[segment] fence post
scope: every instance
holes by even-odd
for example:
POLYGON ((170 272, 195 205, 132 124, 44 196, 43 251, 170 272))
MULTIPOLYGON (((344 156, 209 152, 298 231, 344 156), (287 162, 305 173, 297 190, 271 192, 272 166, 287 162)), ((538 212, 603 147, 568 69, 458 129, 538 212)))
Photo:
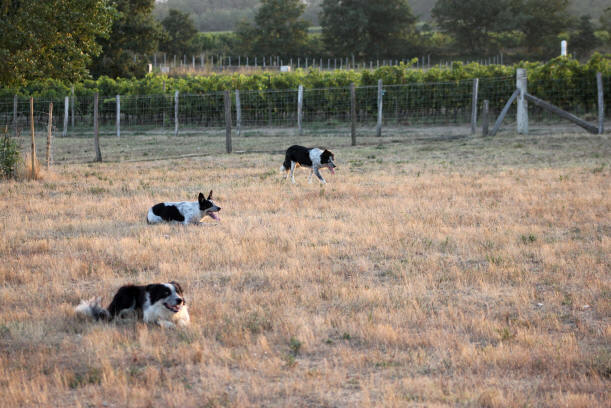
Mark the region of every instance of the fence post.
POLYGON ((379 79, 378 82, 377 100, 378 108, 377 122, 376 135, 377 137, 381 137, 382 125, 383 105, 382 107, 383 99, 383 86, 382 79, 379 79))
POLYGON ((66 96, 64 102, 64 114, 63 129, 62 136, 65 137, 67 136, 68 125, 69 115, 69 98, 70 97, 66 96))
POLYGON ((71 88, 71 126, 74 131, 75 123, 75 113, 74 115, 75 98, 74 85, 72 85, 71 88))
POLYGON ((120 95, 116 95, 116 133, 118 138, 120 138, 120 119, 121 115, 120 102, 120 95))
POLYGON ((240 91, 238 90, 235 91, 236 107, 236 133, 238 137, 240 136, 241 128, 241 110, 240 91))
POLYGON ((519 68, 516 74, 516 86, 519 91, 519 94, 517 100, 517 132, 520 134, 528 134, 529 130, 528 117, 528 104, 526 99, 527 87, 527 77, 526 70, 519 68))
POLYGON ((601 71, 596 74, 597 81, 598 95, 598 133, 603 135, 604 131, 604 117, 605 113, 604 108, 604 96, 602 76, 601 71))
POLYGON ((350 85, 351 110, 351 145, 356 147, 356 97, 355 84, 353 81, 350 85))
POLYGON ((16 138, 18 130, 17 127, 18 105, 18 96, 16 95, 14 95, 13 102, 13 124, 15 135, 16 138))
POLYGON ((472 103, 471 126, 471 134, 474 135, 477 129, 477 118, 478 100, 478 96, 479 78, 475 78, 473 81, 472 99, 472 103))
POLYGON ((224 108, 225 112, 226 130, 226 153, 232 153, 231 134, 231 102, 229 90, 225 90, 224 95, 224 108))
POLYGON ((49 105, 49 110, 48 127, 47 138, 46 159, 46 164, 47 170, 50 168, 50 164, 52 159, 51 157, 51 153, 52 131, 52 124, 53 108, 53 104, 52 101, 49 105))
POLYGON ((31 135, 31 172, 32 178, 35 178, 36 174, 35 170, 36 168, 35 164, 36 158, 35 136, 34 113, 34 100, 31 96, 30 101, 30 113, 31 135))
POLYGON ((179 125, 178 122, 178 115, 179 95, 179 91, 175 91, 175 112, 174 116, 175 122, 175 136, 179 135, 178 134, 179 125))
POLYGON ((298 119, 298 127, 299 135, 303 134, 302 122, 303 106, 303 85, 299 85, 298 92, 298 110, 297 115, 298 113, 297 121, 298 119))
POLYGON ((489 122, 489 103, 488 99, 483 101, 482 122, 482 134, 485 138, 488 134, 489 122))
POLYGON ((101 162, 102 160, 101 152, 99 144, 99 137, 98 114, 98 102, 99 96, 97 91, 94 96, 94 113, 93 111, 94 119, 94 143, 96 155, 95 162, 101 162))

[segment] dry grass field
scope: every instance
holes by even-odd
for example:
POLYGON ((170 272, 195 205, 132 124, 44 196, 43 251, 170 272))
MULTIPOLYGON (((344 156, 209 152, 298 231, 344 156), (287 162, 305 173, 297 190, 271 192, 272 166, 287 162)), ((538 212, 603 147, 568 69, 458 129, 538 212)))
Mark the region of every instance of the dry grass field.
POLYGON ((0 182, 0 407, 393 407, 397 406, 566 407, 609 406, 611 382, 611 210, 610 179, 611 139, 582 133, 521 136, 507 134, 493 138, 414 138, 399 143, 390 138, 355 148, 325 139, 335 153, 340 169, 334 177, 324 170, 328 185, 307 184, 307 170, 299 169, 295 186, 280 179, 281 150, 298 139, 258 140, 274 153, 210 154, 162 160, 57 165, 39 181, 0 182), (176 280, 184 286, 193 324, 186 330, 168 330, 135 322, 99 323, 77 321, 72 311, 81 299, 101 295, 105 305, 119 286, 129 282, 142 283, 176 280), (198 192, 212 189, 222 210, 219 224, 209 218, 200 226, 147 225, 144 218, 150 205, 163 200, 194 200, 198 192))

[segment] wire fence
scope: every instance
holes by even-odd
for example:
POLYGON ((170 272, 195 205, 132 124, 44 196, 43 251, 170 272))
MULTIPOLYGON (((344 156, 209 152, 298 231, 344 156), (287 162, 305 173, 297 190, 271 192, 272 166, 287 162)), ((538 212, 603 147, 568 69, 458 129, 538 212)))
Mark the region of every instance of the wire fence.
MULTIPOLYGON (((355 87, 355 125, 360 137, 375 136, 375 126, 382 126, 382 136, 408 137, 411 128, 437 128, 447 126, 455 128, 466 134, 470 133, 473 115, 473 100, 477 95, 477 126, 481 127, 482 108, 485 100, 490 104, 490 126, 516 88, 515 77, 481 79, 475 96, 473 80, 395 85, 355 87)), ((209 137, 218 138, 219 152, 224 150, 224 132, 227 122, 224 106, 225 92, 200 94, 181 94, 110 96, 99 96, 98 121, 102 144, 109 143, 112 137, 122 141, 127 157, 134 157, 128 150, 150 149, 156 143, 170 144, 174 155, 195 153, 185 138, 209 137), (177 136, 184 136, 180 139, 171 139, 177 136)), ((352 121, 352 104, 350 87, 303 89, 301 109, 299 90, 251 90, 230 92, 231 106, 231 124, 235 136, 288 134, 317 136, 322 134, 344 136, 350 132, 352 121)), ((72 96, 61 99, 34 99, 34 120, 36 132, 41 137, 47 133, 49 104, 54 104, 52 123, 54 138, 65 147, 64 154, 56 155, 56 161, 91 161, 94 114, 94 102, 91 96, 72 96)), ((569 83, 565 81, 530 81, 527 87, 530 93, 586 120, 596 123, 598 116, 597 84, 595 77, 585 81, 569 83)), ((30 127, 30 113, 29 98, 0 99, 0 126, 12 135, 17 135, 26 146, 30 127)), ((529 103, 529 119, 532 125, 554 125, 567 123, 566 130, 583 130, 529 103)), ((605 103, 604 116, 608 117, 611 101, 611 77, 603 77, 605 103)), ((515 129, 515 109, 510 109, 504 123, 503 129, 515 129)), ((197 139, 190 140, 197 145, 197 139)))

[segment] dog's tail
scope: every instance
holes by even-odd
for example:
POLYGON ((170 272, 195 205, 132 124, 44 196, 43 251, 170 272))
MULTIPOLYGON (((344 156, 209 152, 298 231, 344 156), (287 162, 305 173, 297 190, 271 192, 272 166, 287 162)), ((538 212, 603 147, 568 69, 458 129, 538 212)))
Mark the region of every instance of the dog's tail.
POLYGON ((98 320, 102 320, 107 321, 111 320, 111 316, 109 312, 104 308, 100 304, 100 298, 93 298, 88 300, 81 300, 81 302, 75 309, 75 313, 78 318, 85 320, 89 319, 98 320))

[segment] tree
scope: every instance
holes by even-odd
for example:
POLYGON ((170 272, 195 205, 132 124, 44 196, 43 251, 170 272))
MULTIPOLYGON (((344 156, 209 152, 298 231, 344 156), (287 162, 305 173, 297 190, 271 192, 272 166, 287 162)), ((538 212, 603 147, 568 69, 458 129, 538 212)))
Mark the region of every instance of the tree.
POLYGON ((537 56, 546 58, 557 55, 559 43, 558 35, 572 26, 572 18, 568 12, 569 0, 518 0, 513 7, 514 11, 516 27, 525 34, 524 42, 530 53, 537 56))
POLYGON ((181 12, 175 9, 170 9, 168 16, 162 20, 162 25, 166 32, 164 38, 161 42, 160 46, 160 50, 171 55, 177 55, 181 56, 187 54, 192 54, 194 51, 193 41, 197 31, 189 14, 181 12))
POLYGON ((415 32, 414 25, 416 18, 412 13, 407 0, 323 0, 320 20, 323 31, 323 40, 331 55, 353 55, 363 57, 394 57, 405 56, 408 46, 408 39, 415 32))
POLYGON ((0 0, 0 61, 0 83, 11 85, 23 85, 26 81, 44 78, 51 78, 69 81, 78 81, 88 76, 87 64, 102 50, 95 38, 107 35, 111 26, 114 10, 107 0, 0 0))
POLYGON ((595 34, 593 25, 590 16, 584 15, 580 19, 576 32, 571 36, 570 41, 571 49, 580 57, 585 57, 595 48, 599 45, 599 41, 595 34))
POLYGON ((237 36, 243 45, 244 51, 261 55, 293 56, 300 54, 307 41, 307 31, 309 23, 301 18, 306 6, 301 0, 262 0, 262 4, 255 16, 254 25, 244 22, 240 24, 237 30, 237 36))
POLYGON ((432 11, 432 16, 443 31, 453 36, 458 46, 473 55, 490 53, 492 44, 491 33, 506 30, 510 24, 510 15, 508 11, 510 6, 510 0, 438 0, 432 11))
POLYGON ((106 38, 100 38, 99 41, 102 46, 102 53, 92 62, 91 71, 94 76, 107 75, 112 77, 141 76, 146 73, 147 56, 157 51, 159 40, 163 38, 163 28, 151 15, 154 5, 154 0, 111 0, 119 14, 112 25, 110 35, 106 38))

